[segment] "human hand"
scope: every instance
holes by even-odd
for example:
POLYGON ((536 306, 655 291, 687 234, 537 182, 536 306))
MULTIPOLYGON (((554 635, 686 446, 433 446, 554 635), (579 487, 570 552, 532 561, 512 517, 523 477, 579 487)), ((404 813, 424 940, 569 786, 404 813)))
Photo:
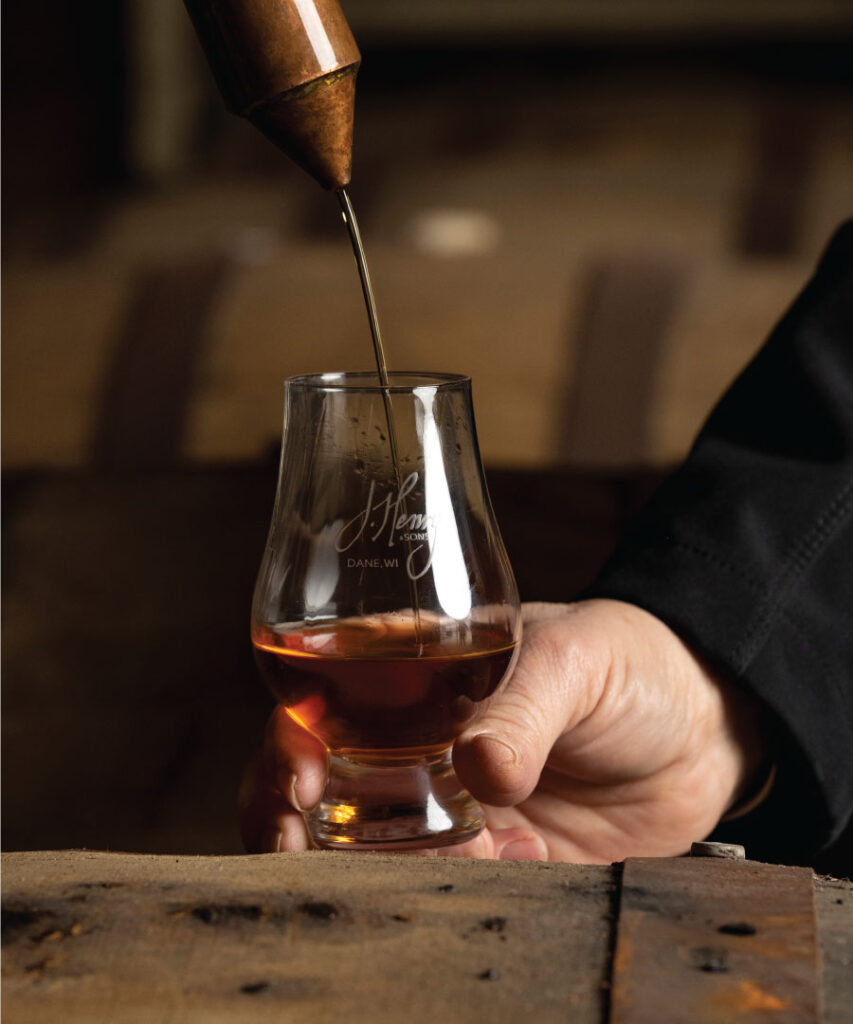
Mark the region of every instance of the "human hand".
MULTIPOLYGON (((435 851, 444 855, 609 863, 630 856, 673 856, 687 851, 692 841, 706 837, 744 787, 764 756, 757 710, 752 701, 716 675, 658 618, 632 605, 612 600, 596 600, 569 605, 533 604, 524 605, 524 639, 516 668, 471 728, 456 740, 453 763, 460 780, 485 807, 487 826, 473 841, 435 851)), ((325 780, 325 747, 277 707, 270 718, 263 748, 248 765, 240 792, 241 829, 247 850, 304 850, 310 845, 301 813, 319 801, 325 780)))

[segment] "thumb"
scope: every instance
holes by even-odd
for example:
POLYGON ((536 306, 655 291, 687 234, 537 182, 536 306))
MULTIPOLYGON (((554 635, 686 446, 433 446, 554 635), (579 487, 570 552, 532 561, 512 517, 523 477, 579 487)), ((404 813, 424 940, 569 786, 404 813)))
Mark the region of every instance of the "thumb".
POLYGON ((594 706, 600 692, 602 675, 588 645, 581 642, 583 631, 574 610, 582 606, 562 606, 564 614, 558 617, 534 618, 527 622, 518 661, 514 671, 477 722, 457 739, 454 748, 454 767, 459 778, 478 800, 497 806, 515 805, 528 797, 535 788, 552 747, 561 734, 583 720, 594 706))

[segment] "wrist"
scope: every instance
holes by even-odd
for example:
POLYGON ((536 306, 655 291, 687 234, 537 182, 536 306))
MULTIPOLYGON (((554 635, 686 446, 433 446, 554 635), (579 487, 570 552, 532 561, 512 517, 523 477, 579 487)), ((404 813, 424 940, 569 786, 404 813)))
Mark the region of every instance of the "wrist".
POLYGON ((725 680, 720 683, 725 708, 726 726, 732 744, 739 754, 740 770, 731 797, 721 821, 731 821, 743 817, 759 806, 771 792, 776 775, 776 762, 767 715, 759 701, 735 684, 725 680))
POLYGON ((770 760, 765 762, 762 771, 757 777, 758 785, 747 791, 733 802, 720 820, 723 823, 734 821, 744 817, 763 804, 770 794, 776 779, 777 770, 776 761, 770 760))

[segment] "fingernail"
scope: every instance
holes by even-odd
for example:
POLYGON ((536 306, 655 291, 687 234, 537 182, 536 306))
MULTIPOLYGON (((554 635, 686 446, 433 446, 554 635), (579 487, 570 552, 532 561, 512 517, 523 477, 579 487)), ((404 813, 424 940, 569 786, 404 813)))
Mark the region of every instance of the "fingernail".
POLYGON ((506 860, 546 860, 546 851, 542 842, 537 836, 526 839, 521 839, 513 841, 504 846, 500 853, 499 859, 506 860))
POLYGON ((296 794, 296 788, 298 777, 295 773, 292 773, 289 780, 288 787, 287 796, 290 803, 293 808, 300 813, 304 813, 304 810, 300 803, 296 794))
POLYGON ((516 766, 521 762, 516 750, 505 740, 494 734, 485 732, 477 734, 471 738, 470 743, 477 743, 482 753, 498 767, 510 766, 516 766))
POLYGON ((265 853, 276 853, 280 852, 281 848, 282 833, 278 828, 265 830, 261 837, 260 848, 260 852, 265 853))

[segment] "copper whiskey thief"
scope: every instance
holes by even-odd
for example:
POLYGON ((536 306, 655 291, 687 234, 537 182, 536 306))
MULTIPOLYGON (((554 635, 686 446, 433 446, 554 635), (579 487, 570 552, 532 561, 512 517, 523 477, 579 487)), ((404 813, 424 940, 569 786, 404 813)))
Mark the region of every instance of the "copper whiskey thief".
POLYGON ((350 181, 355 85, 361 55, 337 0, 184 0, 228 109, 249 119, 257 128, 328 189, 343 188, 350 181))

